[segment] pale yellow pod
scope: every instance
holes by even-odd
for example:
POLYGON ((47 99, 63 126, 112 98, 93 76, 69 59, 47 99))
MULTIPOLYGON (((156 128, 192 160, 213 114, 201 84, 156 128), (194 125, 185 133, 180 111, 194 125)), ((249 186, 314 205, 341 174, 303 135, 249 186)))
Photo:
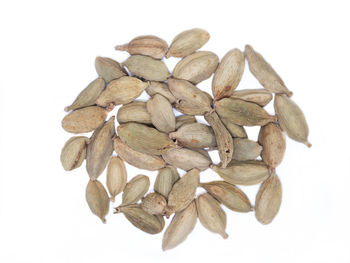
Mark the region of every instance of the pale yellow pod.
POLYGON ((177 170, 176 167, 171 166, 167 166, 166 168, 160 169, 156 178, 154 185, 154 191, 155 191, 167 198, 175 182, 180 178, 177 170))
POLYGON ((234 92, 230 97, 240 99, 246 101, 255 103, 263 107, 267 105, 272 99, 273 98, 272 93, 267 90, 263 89, 249 89, 245 90, 239 90, 234 92))
POLYGON ((172 105, 176 100, 176 99, 172 93, 170 91, 167 84, 163 82, 151 81, 149 86, 146 89, 147 94, 150 96, 152 96, 156 94, 159 94, 163 96, 168 99, 168 100, 172 105))
POLYGON ((196 123, 197 121, 195 117, 196 116, 186 115, 181 115, 176 117, 176 124, 175 129, 177 130, 183 125, 192 123, 196 123))
POLYGON ((243 161, 254 160, 259 156, 262 151, 262 146, 260 146, 257 142, 247 139, 246 139, 237 138, 233 139, 234 150, 233 155, 233 159, 239 161, 243 161))
POLYGON ((97 57, 95 61, 95 65, 96 71, 100 77, 101 77, 107 82, 120 78, 120 77, 128 75, 125 69, 116 61, 112 59, 105 57, 97 57))
POLYGON ((148 194, 143 198, 142 199, 141 207, 147 212, 153 215, 165 215, 165 214, 167 210, 167 202, 165 198, 161 194, 153 192, 148 194))
POLYGON ((109 163, 107 168, 106 185, 111 197, 111 201, 114 202, 116 196, 123 191, 127 182, 127 171, 124 163, 122 159, 118 157, 114 156, 112 156, 109 163))
POLYGON ((74 169, 80 167, 86 156, 86 147, 89 141, 88 137, 82 136, 74 136, 67 141, 62 149, 61 153, 60 158, 63 168, 67 171, 73 170, 74 169))
POLYGON ((202 154, 190 149, 184 148, 174 148, 169 150, 162 154, 163 159, 168 163, 178 168, 188 171, 194 168, 196 168, 200 170, 201 171, 208 169, 210 165, 212 162, 202 154))
POLYGON ((245 61, 243 53, 238 49, 232 49, 223 57, 214 75, 212 83, 212 89, 214 100, 219 100, 224 97, 230 97, 234 91, 237 87, 242 77, 244 70, 245 65, 245 61))
POLYGON ((118 109, 117 118, 118 122, 121 124, 129 122, 135 122, 145 124, 152 124, 151 117, 151 116, 147 110, 146 103, 147 102, 139 101, 135 101, 124 105, 118 109))
POLYGON ((109 198, 107 192, 102 184, 98 181, 97 180, 93 181, 89 180, 89 182, 86 188, 86 199, 90 209, 92 213, 99 217, 102 221, 103 223, 107 223, 106 222, 105 216, 107 215, 109 208, 109 198))
POLYGON ((136 203, 137 202, 143 197, 148 190, 150 185, 150 181, 148 177, 144 175, 138 175, 134 177, 126 184, 122 197, 122 203, 121 205, 123 206, 136 203))

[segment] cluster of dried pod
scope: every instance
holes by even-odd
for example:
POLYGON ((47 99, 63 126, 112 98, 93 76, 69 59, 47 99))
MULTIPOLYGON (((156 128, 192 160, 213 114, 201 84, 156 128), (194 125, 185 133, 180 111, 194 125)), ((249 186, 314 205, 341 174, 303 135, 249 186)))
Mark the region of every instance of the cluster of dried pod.
POLYGON ((192 29, 183 32, 175 37, 169 48, 167 42, 155 36, 140 36, 123 45, 115 46, 116 50, 127 51, 131 55, 123 64, 106 57, 96 57, 95 66, 99 77, 88 85, 65 111, 70 112, 62 119, 62 126, 67 132, 79 134, 93 131, 92 137, 74 136, 65 143, 61 153, 61 161, 64 169, 68 171, 80 167, 85 159, 87 172, 90 178, 86 190, 86 200, 92 212, 105 222, 110 202, 122 192, 122 203, 115 209, 115 213, 122 213, 136 227, 150 234, 160 233, 165 225, 164 217, 168 218, 174 214, 172 220, 164 233, 162 249, 172 249, 186 239, 193 229, 198 219, 205 228, 226 238, 226 215, 221 205, 233 211, 244 213, 254 211, 258 221, 268 225, 277 214, 281 203, 282 194, 281 183, 274 169, 282 162, 286 148, 285 133, 292 139, 310 146, 308 139, 308 128, 304 115, 296 103, 291 100, 292 93, 267 61, 248 44, 243 52, 238 49, 232 49, 220 60, 214 52, 198 51, 209 39, 209 33, 202 29, 192 29), (264 89, 236 90, 243 75, 246 60, 252 73, 264 89), (126 168, 124 162, 141 169, 158 172, 153 188, 154 192, 149 193, 150 181, 146 175, 137 175, 128 181, 126 168), (257 194, 254 208, 246 194, 235 185, 250 185, 261 184, 257 194), (200 182, 200 172, 210 168, 221 177, 223 181, 200 182), (261 126, 257 142, 248 139, 244 126, 261 126), (198 83, 212 76, 212 96, 196 87, 198 83), (171 73, 163 60, 164 56, 182 58, 171 73), (208 152, 217 148, 221 160, 221 164, 213 164, 208 152), (121 105, 116 116, 119 126, 115 129, 115 116, 106 121, 107 114, 117 105, 121 105), (270 115, 264 108, 274 96, 275 116, 270 115), (106 190, 102 183, 97 180, 107 166, 106 190), (135 101, 144 90, 151 98, 147 101, 135 101), (198 123, 194 115, 203 115, 209 125, 198 123), (196 197, 196 191, 200 185, 207 192, 196 197), (186 174, 180 177, 177 168, 185 170, 186 174), (184 114, 176 117, 173 108, 184 114), (118 154, 113 156, 113 150, 118 154))

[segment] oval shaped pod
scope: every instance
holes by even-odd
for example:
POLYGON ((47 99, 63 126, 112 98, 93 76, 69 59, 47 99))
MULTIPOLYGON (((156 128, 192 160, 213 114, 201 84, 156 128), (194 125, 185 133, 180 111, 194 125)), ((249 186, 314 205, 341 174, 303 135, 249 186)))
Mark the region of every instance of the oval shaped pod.
POLYGON ((269 175, 269 170, 265 163, 261 161, 246 161, 242 162, 236 161, 231 161, 229 165, 225 168, 220 168, 218 164, 218 166, 213 166, 212 169, 217 173, 227 182, 232 184, 245 185, 253 185, 258 184, 264 181, 269 175))
POLYGON ((163 230, 165 223, 163 217, 158 215, 152 215, 148 213, 144 210, 142 208, 139 204, 130 204, 132 205, 122 206, 115 209, 115 213, 123 213, 127 220, 133 224, 134 226, 143 231, 150 234, 155 234, 159 233, 163 230))
POLYGON ((254 103, 244 101, 239 99, 224 98, 216 102, 216 111, 221 118, 225 118, 234 123, 238 125, 247 126, 261 126, 265 125, 270 122, 276 122, 278 117, 270 115, 261 107, 254 103))
POLYGON ((249 212, 253 210, 250 202, 248 198, 242 190, 235 186, 229 183, 222 181, 215 181, 207 183, 201 183, 200 186, 202 187, 216 199, 228 208, 233 211, 240 212, 249 212))
POLYGON ((89 182, 86 188, 86 200, 91 211, 102 220, 103 223, 107 223, 106 222, 105 216, 107 215, 109 208, 109 198, 107 192, 102 184, 98 181, 97 180, 93 181, 89 180, 89 182))
POLYGON ((166 65, 163 61, 151 58, 151 57, 140 55, 132 55, 124 62, 123 63, 132 74, 136 76, 141 77, 147 80, 154 81, 165 81, 170 75, 169 71, 166 65))
POLYGON ((232 49, 223 57, 214 75, 212 83, 212 89, 214 100, 219 100, 224 97, 228 97, 232 95, 233 92, 237 87, 242 77, 244 70, 245 65, 245 61, 243 53, 238 49, 232 49))
POLYGON ((126 76, 127 74, 126 70, 116 61, 112 59, 105 57, 97 57, 95 61, 95 66, 97 74, 101 77, 107 82, 109 82, 112 80, 117 79, 123 76, 126 76))
POLYGON ((174 217, 166 230, 163 237, 162 244, 162 249, 165 251, 173 248, 177 246, 184 241, 187 237, 193 230, 196 224, 197 220, 197 212, 196 208, 195 201, 192 201, 185 209, 179 212, 175 213, 174 217))
POLYGON ((175 116, 173 110, 173 109, 170 103, 166 98, 159 94, 157 94, 150 98, 147 102, 147 109, 151 116, 151 120, 153 124, 159 131, 167 133, 171 132, 175 130, 175 116))
POLYGON ((152 96, 156 94, 159 94, 167 98, 170 103, 173 104, 176 100, 174 96, 170 91, 167 84, 163 82, 161 82, 151 81, 149 86, 146 89, 146 93, 150 96, 152 96))
POLYGON ((190 148, 199 148, 216 147, 217 145, 214 132, 210 126, 200 123, 194 123, 188 124, 182 126, 175 132, 170 133, 169 136, 171 139, 175 139, 180 144, 190 148))
POLYGON ((109 192, 111 196, 111 201, 114 202, 116 196, 124 190, 127 180, 127 171, 124 163, 122 159, 118 157, 114 156, 112 156, 109 163, 107 168, 106 185, 109 192))
POLYGON ((153 215, 164 215, 167 210, 167 202, 166 200, 161 194, 157 193, 149 193, 143 198, 142 199, 141 207, 147 212, 153 215))
POLYGON ((308 141, 309 129, 304 115, 298 105, 286 96, 282 95, 276 95, 275 97, 274 106, 276 114, 277 114, 279 123, 281 127, 287 134, 290 138, 296 141, 303 143, 309 147, 313 146, 308 141))
POLYGON ((182 32, 175 37, 172 42, 166 55, 166 58, 173 57, 184 57, 191 54, 201 47, 208 41, 210 37, 209 33, 205 30, 197 28, 192 29, 188 30, 182 32))
POLYGON ((129 122, 135 122, 145 124, 152 124, 151 117, 151 116, 147 110, 146 103, 147 102, 139 101, 135 101, 124 105, 118 109, 117 118, 118 122, 121 124, 129 122))
POLYGON ((163 159, 168 163, 178 168, 188 171, 194 168, 196 168, 200 170, 201 171, 208 169, 211 162, 210 160, 200 153, 197 152, 186 148, 174 148, 169 150, 162 155, 163 159))
POLYGON ((176 117, 176 122, 175 129, 177 130, 183 125, 192 123, 196 123, 197 121, 195 117, 190 115, 181 115, 176 117))
POLYGON ((61 151, 60 159, 63 167, 66 171, 69 171, 74 169, 80 167, 86 156, 86 147, 89 141, 88 137, 82 136, 74 136, 67 141, 63 147, 61 151))
POLYGON ((220 206, 219 202, 210 195, 207 192, 198 196, 196 200, 196 206, 199 220, 203 226, 211 232, 220 234, 224 239, 228 238, 228 234, 225 232, 226 226, 226 214, 220 206))
POLYGON ((76 110, 75 110, 70 113, 63 118, 62 122, 62 126, 65 131, 72 133, 82 133, 91 132, 102 124, 105 120, 107 116, 107 111, 101 107, 95 106, 91 106, 76 110))
POLYGON ((164 152, 170 148, 175 147, 175 144, 169 137, 166 133, 162 133, 155 129, 142 124, 134 123, 126 123, 118 126, 117 131, 120 138, 122 142, 126 143, 129 147, 136 151, 152 155, 160 155, 164 152))
POLYGON ((267 105, 272 99, 273 98, 272 93, 267 90, 263 89, 249 89, 245 90, 239 90, 234 92, 231 96, 231 98, 235 98, 240 99, 246 101, 255 103, 263 107, 267 105))
POLYGON ((166 164, 164 160, 158 156, 150 155, 143 153, 135 151, 121 141, 119 137, 113 139, 114 143, 114 150, 117 152, 118 156, 131 165, 136 167, 140 169, 143 169, 153 171, 158 170, 166 166, 166 164))
POLYGON ((284 93, 288 95, 288 96, 292 96, 293 93, 287 88, 282 80, 278 74, 274 70, 269 63, 266 62, 262 55, 256 52, 250 45, 245 45, 245 55, 247 59, 250 71, 265 89, 275 93, 284 93))
POLYGON ((112 103, 114 105, 126 104, 131 102, 138 97, 139 97, 148 85, 149 84, 138 79, 133 77, 126 76, 112 81, 108 84, 106 88, 101 94, 96 101, 97 105, 105 107, 112 103))
POLYGON ((263 182, 260 188, 256 197, 255 206, 255 215, 258 221, 263 224, 267 224, 271 223, 274 218, 277 214, 279 210, 281 204, 282 198, 282 190, 281 183, 277 175, 273 173, 270 177, 263 182))
POLYGON ((187 56, 177 63, 172 73, 173 77, 179 79, 183 79, 195 84, 196 84, 204 80, 209 78, 215 71, 218 65, 219 60, 218 56, 214 53, 209 51, 200 51, 187 56))
POLYGON ((239 161, 243 161, 254 160, 259 156, 262 151, 262 147, 256 142, 248 139, 244 139, 236 138, 237 139, 233 139, 234 150, 233 155, 233 159, 239 161))
POLYGON ((137 202, 143 197, 148 190, 150 185, 150 181, 148 177, 144 175, 138 175, 134 177, 126 184, 122 197, 122 203, 121 205, 123 206, 136 203, 137 202))
POLYGON ((180 178, 176 168, 172 166, 167 166, 166 168, 160 169, 156 178, 154 185, 154 191, 155 191, 167 198, 175 182, 180 178))
POLYGON ((67 112, 73 110, 79 109, 85 107, 95 105, 97 99, 105 87, 105 81, 100 77, 93 81, 82 91, 80 93, 71 105, 64 108, 66 109, 63 109, 67 112))
POLYGON ((286 143, 285 136, 282 131, 278 124, 270 123, 265 126, 261 127, 258 140, 263 147, 261 154, 262 159, 270 168, 275 168, 282 162, 286 148, 286 143))
POLYGON ((114 119, 113 115, 106 123, 94 131, 94 132, 87 147, 86 168, 89 176, 91 180, 96 180, 99 176, 104 170, 112 154, 113 150, 113 144, 112 137, 114 136, 115 132, 114 119))
POLYGON ((127 44, 114 46, 116 50, 125 51, 132 55, 138 54, 142 55, 149 56, 156 59, 160 59, 164 57, 168 49, 168 45, 167 42, 160 38, 152 35, 145 35, 134 38, 127 44))
POLYGON ((240 125, 234 124, 231 120, 224 118, 220 118, 220 119, 229 132, 233 138, 246 138, 248 137, 246 132, 243 126, 238 126, 240 125))

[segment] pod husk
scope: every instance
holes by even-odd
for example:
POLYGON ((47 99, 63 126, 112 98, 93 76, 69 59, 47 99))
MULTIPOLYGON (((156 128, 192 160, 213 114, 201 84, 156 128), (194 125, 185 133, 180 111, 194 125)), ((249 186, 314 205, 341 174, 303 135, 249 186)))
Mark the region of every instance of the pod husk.
POLYGON ((128 75, 125 69, 121 65, 121 64, 114 60, 106 57, 97 57, 95 61, 95 66, 97 74, 104 79, 107 83, 115 79, 128 75))
POLYGON ((240 99, 246 101, 255 103, 263 107, 265 106, 272 100, 273 96, 271 92, 267 90, 263 89, 247 89, 245 90, 239 90, 234 92, 230 97, 233 98, 240 99))
POLYGON ((86 188, 86 200, 91 211, 102 220, 103 223, 107 223, 106 222, 105 216, 107 215, 109 208, 109 198, 107 192, 102 184, 98 181, 97 180, 93 181, 89 180, 89 182, 86 188))
POLYGON ((155 94, 154 96, 150 98, 147 102, 147 110, 150 114, 152 123, 159 131, 167 133, 171 132, 175 130, 175 116, 173 110, 173 109, 170 103, 166 98, 159 94, 155 94))
POLYGON ((85 159, 86 155, 86 148, 89 141, 88 137, 82 136, 74 136, 69 139, 62 148, 60 157, 61 163, 63 167, 66 171, 69 171, 74 169, 80 167, 85 159))
POLYGON ((175 182, 180 178, 178 172, 176 168, 172 166, 167 166, 166 168, 160 169, 156 178, 154 185, 154 191, 157 192, 167 198, 175 182))
POLYGON ((165 198, 165 197, 158 193, 153 192, 148 194, 143 198, 142 199, 141 207, 147 212, 153 215, 165 215, 165 214, 167 210, 167 202, 165 198))
POLYGON ((186 124, 195 123, 197 122, 196 118, 194 116, 188 115, 181 115, 176 117, 176 124, 175 129, 177 130, 182 126, 186 124))
POLYGON ((146 103, 147 102, 139 101, 134 101, 132 102, 124 105, 118 109, 117 118, 118 122, 121 124, 129 122, 135 122, 145 124, 152 124, 151 117, 151 116, 147 110, 146 103))
POLYGON ((190 149, 184 148, 174 148, 169 150, 162 155, 163 159, 168 163, 178 168, 188 171, 194 168, 196 168, 200 170, 201 171, 208 169, 210 164, 211 164, 211 160, 210 160, 202 154, 190 149))
POLYGON ((138 202, 145 194, 148 190, 150 185, 150 181, 148 177, 144 175, 138 175, 134 177, 126 184, 122 196, 122 202, 121 206, 124 206, 138 202))
POLYGON ((233 155, 233 159, 239 161, 243 161, 254 160, 259 156, 262 151, 262 147, 256 142, 248 139, 244 139, 237 138, 233 139, 234 150, 233 155))
POLYGON ((168 100, 171 104, 175 103, 176 99, 172 93, 170 91, 167 84, 163 82, 161 82, 151 81, 149 86, 146 89, 146 93, 150 96, 152 96, 156 94, 159 94, 163 96, 168 99, 168 100))
POLYGON ((220 119, 233 138, 241 138, 243 139, 248 137, 246 132, 243 126, 240 126, 234 123, 230 120, 225 118, 220 118, 220 119))
POLYGON ((114 202, 116 196, 123 191, 127 182, 127 171, 124 163, 122 159, 118 157, 114 156, 112 156, 107 167, 106 185, 111 197, 111 201, 114 202))

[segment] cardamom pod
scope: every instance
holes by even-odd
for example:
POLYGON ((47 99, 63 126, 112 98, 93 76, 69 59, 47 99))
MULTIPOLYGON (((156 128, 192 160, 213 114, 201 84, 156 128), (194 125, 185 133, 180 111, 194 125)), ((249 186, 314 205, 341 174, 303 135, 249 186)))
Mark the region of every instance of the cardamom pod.
POLYGON ((171 166, 167 166, 167 167, 160 169, 156 178, 154 185, 154 191, 157 192, 167 198, 175 182, 179 179, 179 175, 177 170, 176 167, 171 166))
POLYGON ((302 111, 296 103, 286 96, 280 95, 276 95, 275 98, 274 105, 275 111, 278 117, 278 120, 281 127, 287 134, 290 138, 296 141, 303 143, 309 147, 313 146, 308 140, 309 131, 307 123, 304 115, 302 111))
POLYGON ((185 209, 179 212, 175 213, 174 217, 166 230, 163 237, 162 244, 162 249, 165 251, 173 248, 177 246, 184 241, 187 237, 193 230, 196 224, 197 220, 197 212, 196 207, 194 199, 185 209))
POLYGON ((169 138, 168 134, 160 132, 155 129, 142 124, 134 123, 126 123, 118 126, 117 131, 120 138, 122 142, 126 143, 129 147, 136 151, 152 155, 160 155, 166 151, 170 148, 175 147, 175 143, 169 138))
POLYGON ((119 157, 129 164, 138 168, 153 171, 158 170, 166 166, 166 165, 165 161, 161 158, 157 156, 147 154, 135 151, 132 149, 126 144, 121 141, 119 137, 115 137, 117 138, 113 138, 114 144, 114 149, 117 153, 119 157))
POLYGON ((263 147, 261 154, 262 159, 270 168, 275 168, 282 162, 286 148, 286 141, 285 136, 282 131, 278 124, 270 123, 262 127, 261 127, 258 140, 263 147))
POLYGON ((244 139, 236 138, 237 139, 233 139, 234 150, 233 155, 233 159, 239 161, 243 161, 254 160, 259 156, 262 151, 262 147, 256 142, 248 139, 244 139))
POLYGON ((62 149, 60 158, 63 168, 67 171, 73 170, 74 169, 80 167, 86 156, 86 147, 89 141, 88 137, 82 136, 74 136, 69 139, 64 145, 62 149))
POLYGON ((98 127, 103 123, 107 116, 107 111, 101 107, 95 106, 91 106, 75 110, 71 112, 63 118, 62 122, 62 126, 65 131, 72 133, 83 133, 90 132, 98 127))
POLYGON ((219 58, 215 53, 208 51, 199 51, 187 56, 180 61, 175 67, 172 74, 174 78, 186 80, 194 84, 197 84, 202 81, 209 78, 215 71, 217 67, 219 62, 219 58))
POLYGON ((174 139, 180 144, 190 148, 199 148, 216 147, 217 145, 215 135, 213 130, 211 127, 201 123, 192 123, 181 126, 176 132, 169 133, 169 138, 174 139))
POLYGON ((277 175, 273 172, 270 177, 265 180, 260 187, 260 188, 256 197, 255 206, 255 215, 258 221, 263 224, 267 224, 271 223, 274 218, 277 214, 279 210, 281 204, 282 198, 282 190, 281 183, 277 175))
POLYGON ((80 93, 71 105, 64 108, 65 112, 82 108, 89 106, 95 105, 96 101, 96 100, 101 93, 105 87, 105 81, 100 77, 93 81, 82 91, 80 93))
POLYGON ((210 164, 211 164, 211 161, 202 154, 187 148, 173 148, 162 154, 163 159, 168 163, 178 168, 188 171, 194 168, 196 168, 200 170, 201 171, 208 169, 210 164))
POLYGON ((220 234, 224 239, 228 238, 228 234, 225 232, 226 226, 226 214, 220 206, 219 202, 210 195, 207 192, 198 196, 196 200, 196 206, 199 220, 203 226, 211 232, 220 234))
POLYGON ((147 102, 139 101, 134 101, 132 102, 124 105, 118 109, 117 118, 118 122, 121 124, 129 122, 135 122, 145 124, 152 124, 151 117, 151 116, 147 110, 146 103, 147 102))
POLYGON ((191 54, 200 48, 209 40, 210 36, 208 32, 202 29, 196 28, 188 30, 182 32, 176 36, 172 42, 166 55, 166 58, 173 57, 184 57, 191 54))
POLYGON ((153 215, 163 215, 166 213, 167 209, 167 202, 166 200, 161 194, 157 193, 149 193, 143 198, 142 199, 141 207, 147 212, 153 215))
POLYGON ((112 156, 110 160, 108 165, 107 170, 106 182, 107 188, 111 196, 111 201, 114 202, 115 200, 115 196, 116 196, 124 190, 127 180, 127 171, 124 163, 122 159, 118 157, 114 156, 112 156))
POLYGON ((105 216, 107 215, 109 208, 109 198, 107 192, 102 184, 98 181, 97 180, 93 181, 89 180, 89 182, 86 188, 86 199, 89 207, 93 214, 97 216, 101 219, 103 223, 107 223, 106 222, 105 216))
POLYGON ((97 57, 95 61, 95 65, 96 71, 100 77, 102 77, 107 83, 115 79, 128 75, 125 69, 116 61, 112 59, 105 57, 97 57))
POLYGON ((288 95, 288 96, 292 96, 293 93, 286 87, 284 83, 280 77, 271 66, 263 57, 263 56, 255 51, 250 45, 245 45, 245 55, 247 59, 250 71, 265 89, 275 93, 284 93, 288 95))
POLYGON ((240 126, 234 123, 230 120, 226 118, 220 118, 220 119, 224 125, 231 135, 232 137, 237 138, 246 138, 248 137, 246 132, 243 126, 240 126))
POLYGON ((144 36, 140 36, 133 39, 128 43, 124 45, 119 45, 115 46, 115 50, 126 51, 131 55, 135 55, 137 54, 142 55, 149 56, 156 59, 160 59, 164 57, 168 49, 168 45, 167 42, 160 38, 152 35, 142 35, 144 36))
POLYGON ((99 176, 104 170, 112 154, 113 150, 113 144, 112 137, 114 136, 115 132, 114 119, 113 115, 107 122, 97 129, 94 132, 87 147, 86 169, 91 180, 96 180, 99 176))
POLYGON ((168 100, 172 105, 176 100, 176 99, 172 93, 170 91, 167 84, 163 82, 161 82, 151 81, 149 86, 146 89, 146 93, 150 96, 152 96, 156 94, 160 94, 161 95, 168 99, 168 100))
POLYGON ((150 185, 150 181, 148 177, 144 175, 138 175, 134 177, 125 185, 124 191, 122 195, 122 202, 121 206, 124 206, 138 202, 145 194, 148 190, 150 185))
POLYGON ((263 108, 258 105, 254 103, 244 101, 239 99, 224 98, 216 102, 216 110, 221 118, 225 118, 234 123, 238 125, 247 126, 261 126, 265 125, 270 122, 276 122, 278 117, 269 115, 263 108))
POLYGON ((159 94, 155 94, 154 96, 150 98, 147 102, 147 109, 151 116, 151 120, 153 124, 159 131, 167 133, 171 132, 175 130, 175 116, 173 110, 173 109, 170 103, 166 98, 159 94))
POLYGON ((136 76, 141 77, 147 80, 154 81, 165 81, 170 75, 169 71, 166 65, 163 61, 151 58, 151 57, 140 55, 132 55, 124 62, 123 63, 132 74, 136 76))
POLYGON ((263 89, 249 89, 245 90, 239 90, 234 92, 231 96, 231 98, 234 98, 243 100, 248 102, 252 102, 258 104, 258 105, 263 107, 267 105, 272 99, 273 97, 271 92, 267 90, 263 89))
POLYGON ((211 163, 212 163, 211 157, 210 156, 207 150, 206 150, 199 148, 193 148, 190 150, 197 152, 201 154, 211 163))
POLYGON ((208 183, 201 183, 200 186, 202 187, 210 194, 216 199, 228 208, 233 211, 240 212, 249 212, 253 210, 250 202, 248 198, 244 192, 237 187, 229 183, 222 181, 213 181, 208 183))
POLYGON ((125 76, 118 79, 112 81, 108 84, 106 88, 101 94, 96 101, 97 105, 105 107, 111 103, 115 105, 126 104, 131 102, 138 97, 139 97, 148 85, 148 83, 142 81, 134 77, 125 76))
POLYGON ((231 161, 226 168, 222 168, 221 169, 219 165, 215 165, 211 168, 221 177, 227 182, 232 184, 245 185, 253 185, 258 184, 264 181, 269 175, 269 170, 267 166, 261 161, 246 161, 242 162, 236 161, 231 161))
POLYGON ((237 87, 242 77, 244 71, 245 63, 244 55, 240 50, 235 48, 229 51, 222 59, 214 75, 212 83, 212 90, 215 101, 219 100, 224 97, 228 97, 232 95, 233 92, 237 87))
POLYGON ((176 118, 176 124, 175 129, 177 130, 183 125, 192 123, 196 123, 197 121, 195 117, 196 116, 186 115, 181 115, 177 117, 176 118))

